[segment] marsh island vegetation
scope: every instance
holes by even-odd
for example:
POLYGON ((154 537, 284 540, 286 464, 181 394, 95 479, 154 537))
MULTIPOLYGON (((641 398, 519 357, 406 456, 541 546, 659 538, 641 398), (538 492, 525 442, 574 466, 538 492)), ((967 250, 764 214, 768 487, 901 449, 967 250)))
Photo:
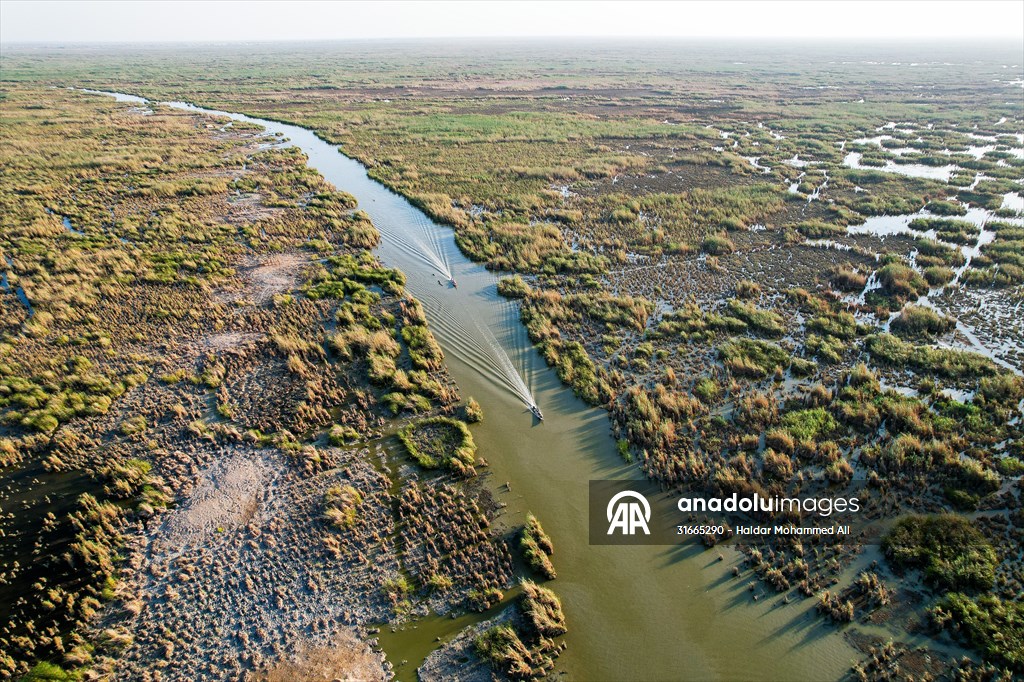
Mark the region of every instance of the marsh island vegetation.
MULTIPOLYGON (((75 86, 181 101, 305 126, 365 165, 370 175, 452 229, 461 252, 502 275, 496 291, 513 302, 533 344, 570 391, 605 411, 622 460, 672 491, 779 494, 862 487, 870 526, 856 542, 736 541, 733 573, 743 598, 804 606, 861 652, 848 673, 859 679, 1011 679, 1022 667, 1024 400, 1024 99, 1019 52, 992 46, 633 44, 275 45, 243 53, 228 47, 19 50, 5 54, 2 86, 2 246, 6 262, 0 373, 4 473, 8 499, 47 522, 29 532, 5 532, 4 598, 16 616, 0 635, 8 675, 36 665, 140 671, 159 665, 170 678, 194 670, 260 671, 302 646, 325 646, 336 634, 277 592, 280 570, 302 583, 301 594, 367 639, 371 624, 460 608, 488 615, 426 661, 422 676, 450 674, 443 659, 474 661, 496 676, 547 675, 574 604, 522 578, 555 579, 558 555, 541 522, 531 516, 496 531, 470 423, 501 418, 461 399, 421 306, 404 294, 404 275, 373 258, 378 233, 353 200, 305 167, 299 151, 277 147, 253 128, 157 107, 128 107, 63 88, 75 86), (217 596, 255 594, 268 618, 235 636, 217 596), (380 454, 392 437, 403 447, 401 461, 380 454), (228 505, 220 498, 234 485, 247 502, 228 505)), ((376 656, 351 638, 354 658, 376 656)))

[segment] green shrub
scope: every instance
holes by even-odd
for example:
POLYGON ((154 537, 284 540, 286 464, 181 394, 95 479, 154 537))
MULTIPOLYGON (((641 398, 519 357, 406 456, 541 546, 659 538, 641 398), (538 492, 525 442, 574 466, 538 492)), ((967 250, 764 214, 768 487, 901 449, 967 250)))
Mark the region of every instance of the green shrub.
POLYGON ((951 514, 929 516, 910 515, 898 521, 883 539, 882 548, 888 560, 900 568, 920 568, 928 581, 940 587, 954 590, 971 589, 985 590, 991 588, 995 580, 995 570, 998 560, 994 549, 978 529, 966 518, 951 514))
POLYGON ((403 326, 401 334, 407 345, 408 352, 413 365, 417 369, 435 371, 441 368, 444 356, 440 346, 426 325, 407 324, 403 326))
POLYGON ((621 458, 627 463, 631 463, 633 459, 628 439, 624 438, 620 438, 616 444, 617 450, 621 458))
POLYGON ((915 299, 927 293, 929 288, 927 281, 914 269, 900 262, 891 262, 879 269, 877 275, 881 288, 877 290, 870 291, 865 298, 869 304, 887 307, 892 310, 898 310, 907 299, 915 299))
POLYGON ((865 273, 856 270, 849 266, 838 266, 832 271, 831 280, 832 286, 839 290, 849 292, 858 292, 863 290, 866 285, 868 277, 865 273))
POLYGON ((746 299, 755 298, 760 295, 761 291, 760 285, 753 281, 749 280, 741 280, 737 283, 736 292, 737 297, 746 299))
POLYGON ((721 390, 717 382, 713 379, 709 377, 703 377, 696 382, 693 388, 693 394, 699 399, 706 404, 711 404, 720 397, 721 390))
POLYGON ((121 423, 120 432, 125 435, 133 435, 143 433, 145 432, 148 426, 147 421, 143 415, 137 415, 136 416, 127 418, 121 423))
POLYGON ((501 671, 513 679, 524 679, 532 677, 531 654, 511 625, 503 624, 489 629, 475 639, 475 647, 479 656, 497 670, 501 671))
POLYGON ((1009 456, 999 459, 996 463, 997 468, 1004 476, 1015 477, 1024 475, 1024 461, 1016 457, 1009 456))
POLYGON ((389 578, 383 581, 382 586, 383 591, 394 601, 400 600, 413 591, 412 586, 407 578, 403 574, 393 578, 389 578))
POLYGON ((1002 599, 993 595, 982 595, 976 598, 960 593, 953 593, 946 596, 931 613, 932 621, 950 630, 964 641, 967 645, 981 653, 985 660, 999 666, 1004 666, 1019 674, 1024 674, 1024 602, 1002 599))
POLYGON ((723 233, 719 233, 710 235, 704 239, 702 246, 702 250, 709 255, 726 255, 735 251, 735 244, 723 233))
POLYGON ((828 311, 811 319, 807 324, 807 330, 825 336, 831 336, 838 339, 849 340, 855 338, 857 331, 856 321, 852 314, 842 311, 834 312, 828 311))
POLYGON ((776 344, 755 339, 743 338, 735 338, 719 347, 719 356, 727 369, 737 376, 745 376, 755 378, 762 378, 767 376, 778 368, 783 368, 789 365, 790 357, 788 353, 776 344))
POLYGON ((830 223, 826 223, 819 220, 800 222, 796 227, 797 231, 810 239, 827 239, 845 235, 847 231, 845 226, 830 223))
POLYGON ((571 386, 578 397, 591 404, 599 404, 600 400, 599 384, 597 374, 597 369, 583 345, 575 341, 564 344, 556 359, 556 370, 560 379, 571 386))
POLYGON ((786 413, 783 417, 782 423, 788 433, 798 440, 805 441, 814 441, 833 432, 839 426, 831 414, 821 407, 815 408, 786 413))
POLYGON ((937 237, 944 241, 960 244, 970 244, 976 242, 981 229, 974 224, 967 221, 935 218, 917 218, 908 223, 911 229, 923 231, 934 230, 937 237))
POLYGON ((323 501, 325 509, 324 514, 325 519, 336 528, 343 529, 351 528, 355 523, 358 517, 358 508, 363 500, 363 496, 357 489, 350 485, 343 486, 333 486, 325 492, 323 501))
POLYGON ((949 318, 940 315, 932 309, 924 306, 912 305, 907 305, 898 316, 891 322, 890 327, 893 332, 900 336, 910 338, 917 338, 928 337, 943 334, 955 328, 955 321, 949 318))
POLYGON ((81 675, 73 672, 69 672, 54 664, 44 661, 40 661, 25 675, 19 679, 23 682, 73 682, 81 679, 81 675))
POLYGON ((187 378, 188 372, 183 368, 173 372, 164 374, 159 377, 159 380, 164 383, 173 385, 187 378))
POLYGON ((867 350, 878 360, 896 366, 910 366, 920 370, 952 378, 990 376, 997 374, 996 365, 986 357, 972 352, 916 345, 902 341, 894 335, 884 333, 869 336, 866 341, 867 350))
POLYGON ((497 287, 498 294, 507 298, 519 299, 529 296, 532 290, 528 284, 518 275, 499 280, 497 287))
POLYGON ((359 441, 361 437, 358 431, 351 426, 333 425, 328 434, 328 440, 330 444, 339 447, 352 444, 359 441))
POLYGON ((487 587, 482 589, 472 589, 466 594, 467 602, 471 608, 479 612, 485 611, 501 601, 505 597, 501 590, 495 587, 487 587))
POLYGON ((811 333, 807 335, 805 342, 805 348, 807 352, 820 360, 830 363, 837 363, 841 361, 846 349, 846 344, 841 340, 832 336, 821 336, 817 334, 811 333))
POLYGON ((753 329, 767 336, 776 338, 782 336, 785 332, 785 327, 781 316, 770 310, 759 309, 754 306, 732 298, 728 303, 728 313, 742 320, 753 329))
POLYGON ((553 592, 530 581, 522 581, 523 592, 518 605, 525 621, 527 630, 537 639, 555 637, 563 634, 567 631, 560 601, 553 592))
POLYGON ((954 271, 948 267, 942 266, 930 266, 924 269, 923 274, 926 280, 930 286, 935 287, 943 286, 952 281, 955 276, 954 271))
POLYGON ((928 211, 936 215, 945 216, 961 216, 966 215, 967 211, 966 207, 959 203, 954 201, 938 200, 932 200, 925 207, 928 211))
POLYGON ((450 589, 454 584, 452 579, 448 576, 437 573, 434 573, 426 582, 426 584, 429 589, 434 592, 444 592, 450 589))
POLYGON ((979 383, 978 394, 985 402, 1006 405, 1015 405, 1024 399, 1024 378, 1009 372, 1005 372, 995 376, 982 378, 979 383))
POLYGON ((818 368, 817 364, 810 360, 802 357, 793 357, 793 364, 790 369, 795 377, 809 377, 815 373, 818 368))

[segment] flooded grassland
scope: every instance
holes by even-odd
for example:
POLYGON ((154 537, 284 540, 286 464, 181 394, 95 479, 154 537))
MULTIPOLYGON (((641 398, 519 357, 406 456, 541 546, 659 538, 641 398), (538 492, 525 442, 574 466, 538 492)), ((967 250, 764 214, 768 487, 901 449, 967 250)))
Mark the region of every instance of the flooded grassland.
MULTIPOLYGON (((341 623, 386 625, 378 640, 400 679, 441 675, 453 661, 471 675, 544 675, 549 669, 547 637, 529 617, 553 606, 546 594, 524 606, 514 576, 545 580, 544 558, 523 552, 518 529, 532 511, 551 540, 554 581, 569 630, 556 668, 577 679, 836 679, 846 674, 882 680, 898 669, 918 677, 989 679, 1020 674, 1022 409, 1022 349, 1024 96, 1013 51, 932 48, 934 60, 881 48, 869 58, 840 48, 807 47, 805 60, 777 49, 746 45, 751 66, 735 65, 735 46, 605 46, 602 61, 574 59, 563 46, 465 45, 442 52, 414 45, 355 53, 344 47, 270 48, 243 57, 214 47, 187 57, 143 49, 129 74, 108 54, 88 54, 88 71, 62 57, 14 59, 13 77, 177 100, 299 125, 279 131, 305 153, 273 148, 294 173, 302 155, 330 184, 357 197, 354 247, 370 248, 369 219, 380 233, 379 266, 334 251, 343 233, 284 237, 265 227, 264 210, 316 211, 316 201, 282 199, 259 182, 229 187, 257 227, 232 226, 246 244, 221 281, 202 285, 218 268, 174 262, 176 275, 198 279, 208 315, 227 308, 214 348, 239 340, 256 346, 218 369, 208 350, 181 368, 208 381, 145 382, 132 392, 192 390, 212 413, 195 438, 221 440, 220 429, 238 428, 240 455, 201 460, 190 473, 195 498, 156 518, 184 552, 187 575, 201 575, 188 599, 167 598, 165 577, 131 565, 126 581, 152 596, 152 612, 184 624, 202 594, 234 594, 245 576, 294 571, 290 594, 312 574, 325 583, 270 608, 264 598, 238 607, 269 624, 234 646, 247 669, 354 639, 307 617, 323 590, 364 606, 341 623), (712 549, 590 547, 586 540, 587 479, 644 477, 671 491, 788 493, 818 487, 867 486, 873 534, 849 544, 749 541, 712 549), (480 511, 459 507, 463 457, 431 474, 414 465, 382 416, 445 411, 457 401, 447 374, 483 408, 484 420, 469 427, 480 458, 467 490, 480 511), (497 514, 503 529, 465 540, 463 551, 483 568, 446 607, 434 594, 429 549, 402 544, 410 497, 456 504, 455 519, 497 514), (245 558, 249 541, 279 537, 281 523, 292 523, 310 546, 355 541, 356 560, 337 569, 382 589, 346 592, 314 555, 302 567, 287 549, 233 563, 202 554, 219 542, 245 558), (342 521, 351 517, 351 492, 326 493, 337 484, 361 490, 360 509, 377 495, 392 514, 366 512, 361 541, 315 519, 315 500, 342 521), (416 379, 414 363, 425 346, 405 325, 427 326, 444 352, 444 364, 416 379), (209 491, 257 491, 258 510, 240 520, 209 491), (315 315, 296 341, 251 320, 291 315, 315 315), (366 382, 336 389, 322 372, 334 362, 366 382), (267 396, 258 389, 296 375, 303 380, 288 397, 267 396), (422 314, 396 309, 398 286, 421 301, 422 314), (240 77, 272 61, 272 74, 242 86, 240 77), (150 78, 172 63, 180 81, 150 78), (303 392, 320 399, 288 416, 303 392), (316 633, 310 643, 286 634, 297 628, 316 633), (222 68, 214 79, 203 61, 216 56, 222 68), (319 435, 334 422, 336 449, 319 435), (384 341, 370 319, 395 332, 384 341), (527 410, 534 402, 544 411, 541 424, 527 410), (560 58, 564 73, 539 68, 560 58), (365 327, 367 338, 336 327, 365 327)), ((4 301, 31 332, 47 298, 17 264, 6 283, 22 287, 32 310, 11 290, 4 301)), ((72 205, 43 203, 38 211, 62 240, 89 238, 93 226, 72 205)), ((9 428, 53 432, 54 423, 24 404, 9 428)), ((177 566, 150 523, 144 535, 152 566, 177 566)), ((238 116, 195 124, 215 137, 253 130, 238 116)), ((165 640, 215 666, 218 646, 165 640)), ((169 450, 146 428, 118 438, 169 450)), ((127 102, 138 118, 167 116, 162 106, 127 102)), ((52 486, 89 486, 71 465, 52 486)), ((126 663, 144 668, 147 652, 132 644, 126 663)), ((212 637, 229 637, 229 620, 211 619, 212 637)), ((378 654, 352 644, 350 655, 365 663, 378 654)))

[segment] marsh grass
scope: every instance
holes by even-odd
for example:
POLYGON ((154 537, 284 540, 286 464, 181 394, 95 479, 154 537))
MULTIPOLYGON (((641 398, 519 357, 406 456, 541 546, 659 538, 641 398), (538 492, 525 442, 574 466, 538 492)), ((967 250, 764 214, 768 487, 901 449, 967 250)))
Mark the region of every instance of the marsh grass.
POLYGON ((438 416, 411 422, 400 430, 397 435, 411 457, 424 468, 430 469, 444 467, 464 475, 472 474, 476 451, 476 445, 468 428, 464 422, 451 418, 438 416))

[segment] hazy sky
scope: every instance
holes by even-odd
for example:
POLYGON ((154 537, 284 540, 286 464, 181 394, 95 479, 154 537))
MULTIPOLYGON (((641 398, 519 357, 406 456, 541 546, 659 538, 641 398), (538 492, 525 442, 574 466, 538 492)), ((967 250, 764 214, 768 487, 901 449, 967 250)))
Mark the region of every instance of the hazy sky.
POLYGON ((493 0, 452 2, 401 1, 389 2, 222 2, 182 0, 142 2, 106 1, 38 2, 0 0, 0 41, 13 42, 282 40, 475 36, 697 36, 837 38, 860 39, 895 37, 925 38, 936 37, 1024 39, 1024 4, 1021 0, 956 2, 807 0, 791 2, 740 1, 718 2, 509 2, 493 0))

